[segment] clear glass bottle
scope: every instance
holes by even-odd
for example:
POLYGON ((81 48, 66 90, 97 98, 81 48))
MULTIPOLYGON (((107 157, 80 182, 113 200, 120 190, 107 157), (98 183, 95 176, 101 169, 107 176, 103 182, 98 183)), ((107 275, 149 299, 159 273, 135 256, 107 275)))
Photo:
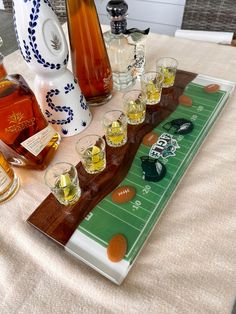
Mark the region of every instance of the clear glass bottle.
POLYGON ((9 199, 14 196, 17 191, 19 187, 19 179, 5 158, 2 152, 0 150, 0 203, 1 203, 9 199))
POLYGON ((108 53, 112 69, 113 77, 113 82, 115 90, 120 90, 125 89, 134 84, 137 78, 141 76, 144 71, 145 61, 145 40, 149 30, 141 31, 137 29, 133 29, 127 30, 127 21, 126 21, 128 6, 126 2, 121 0, 112 0, 114 1, 109 1, 106 8, 110 18, 111 30, 104 33, 104 38, 108 53))
POLYGON ((0 150, 3 151, 5 156, 10 163, 16 166, 22 166, 35 169, 42 169, 46 168, 48 164, 54 156, 56 150, 60 142, 60 135, 48 124, 41 111, 37 101, 33 93, 21 75, 7 75, 6 71, 3 64, 3 57, 0 53, 0 115, 1 119, 0 128, 0 150))
POLYGON ((100 105, 106 103, 112 96, 112 90, 113 86, 112 79, 112 73, 110 64, 103 38, 94 0, 66 0, 67 10, 68 26, 70 41, 73 71, 79 82, 81 90, 87 101, 91 105, 100 105))

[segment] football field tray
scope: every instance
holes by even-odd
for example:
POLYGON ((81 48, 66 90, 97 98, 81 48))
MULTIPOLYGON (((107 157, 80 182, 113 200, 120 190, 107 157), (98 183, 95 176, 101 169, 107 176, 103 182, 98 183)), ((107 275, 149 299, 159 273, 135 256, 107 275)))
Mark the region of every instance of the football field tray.
POLYGON ((114 282, 120 284, 126 276, 173 193, 219 114, 234 90, 234 83, 205 76, 182 71, 178 71, 174 88, 164 90, 160 105, 148 106, 145 122, 138 126, 129 126, 128 133, 128 143, 119 149, 107 147, 107 167, 102 173, 94 176, 86 173, 80 163, 77 166, 82 192, 81 198, 78 203, 66 208, 58 203, 51 193, 29 218, 28 222, 64 247, 69 252, 95 269, 114 282), (127 250, 123 259, 117 263, 110 261, 107 255, 108 242, 117 234, 121 234, 127 239, 127 250), (194 128, 188 132, 177 133, 175 129, 169 127, 172 121, 177 119, 186 119, 194 128), (156 181, 154 169, 150 178, 144 170, 154 166, 154 160, 157 171, 160 165, 167 170, 162 180, 156 181), (183 94, 191 98, 193 102, 192 106, 178 105, 178 97, 183 94), (211 84, 216 84, 220 85, 220 90, 214 93, 206 93, 203 87, 211 84), (143 141, 143 137, 151 131, 151 138, 156 138, 155 142, 143 141))

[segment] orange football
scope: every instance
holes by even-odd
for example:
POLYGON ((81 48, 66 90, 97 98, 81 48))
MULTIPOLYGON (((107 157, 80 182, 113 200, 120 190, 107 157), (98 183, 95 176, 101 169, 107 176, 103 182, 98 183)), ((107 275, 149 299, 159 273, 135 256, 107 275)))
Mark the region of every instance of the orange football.
POLYGON ((214 93, 218 91, 219 91, 220 87, 218 84, 212 84, 208 85, 204 87, 204 91, 208 93, 214 93))
POLYGON ((118 234, 114 236, 113 236, 109 242, 107 249, 107 255, 110 261, 114 262, 118 262, 122 260, 126 253, 127 247, 127 243, 126 239, 123 235, 119 234, 118 234))
POLYGON ((187 106, 192 106, 192 99, 188 96, 184 95, 180 95, 182 96, 179 96, 178 100, 179 104, 187 106))
POLYGON ((158 134, 154 132, 149 132, 151 133, 147 133, 143 138, 142 143, 146 146, 150 147, 157 142, 158 138, 158 134))
POLYGON ((119 204, 126 203, 133 199, 133 198, 136 194, 136 190, 134 187, 126 185, 125 185, 117 188, 113 191, 111 197, 113 202, 119 204))

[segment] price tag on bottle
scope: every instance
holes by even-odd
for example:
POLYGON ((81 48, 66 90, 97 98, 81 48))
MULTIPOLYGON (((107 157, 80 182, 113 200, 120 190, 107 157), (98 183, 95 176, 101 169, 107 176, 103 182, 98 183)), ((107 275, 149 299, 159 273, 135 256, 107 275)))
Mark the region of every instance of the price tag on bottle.
POLYGON ((48 125, 48 126, 36 134, 32 136, 26 140, 21 143, 22 146, 35 156, 38 156, 40 153, 47 145, 55 134, 57 132, 50 126, 52 125, 48 125))

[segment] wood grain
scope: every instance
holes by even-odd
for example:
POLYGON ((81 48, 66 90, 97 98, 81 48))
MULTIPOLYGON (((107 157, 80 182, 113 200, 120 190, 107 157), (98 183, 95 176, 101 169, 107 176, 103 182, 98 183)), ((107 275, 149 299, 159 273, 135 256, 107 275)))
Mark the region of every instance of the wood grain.
POLYGON ((65 207, 58 202, 52 194, 47 197, 32 214, 28 219, 27 222, 60 244, 64 246, 68 241, 79 224, 88 214, 104 197, 115 189, 127 174, 141 142, 145 134, 151 131, 171 114, 176 108, 178 104, 178 98, 183 92, 186 85, 196 77, 196 74, 178 70, 174 87, 163 90, 162 96, 160 104, 153 106, 147 106, 146 118, 143 124, 135 126, 128 126, 128 141, 123 147, 117 148, 106 146, 107 162, 106 168, 102 173, 94 175, 87 174, 80 162, 77 167, 82 192, 80 200, 76 204, 65 207))

